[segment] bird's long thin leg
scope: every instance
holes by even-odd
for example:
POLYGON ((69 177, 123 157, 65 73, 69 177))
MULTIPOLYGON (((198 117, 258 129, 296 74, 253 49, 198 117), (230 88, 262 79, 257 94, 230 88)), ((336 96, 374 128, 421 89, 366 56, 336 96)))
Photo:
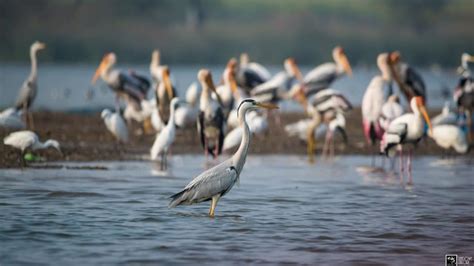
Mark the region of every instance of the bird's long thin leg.
POLYGON ((207 140, 208 139, 204 138, 204 144, 205 156, 207 162, 208 160, 208 147, 207 140))
POLYGON ((216 206, 218 201, 220 197, 221 196, 217 195, 212 197, 211 205, 210 209, 209 214, 210 217, 214 217, 215 211, 216 206))
POLYGON ((35 129, 33 115, 31 111, 29 110, 28 109, 28 114, 30 123, 30 127, 32 131, 33 130, 35 129))
POLYGON ((373 146, 370 147, 371 151, 371 167, 375 167, 375 151, 373 146))
POLYGON ((322 153, 323 158, 327 159, 327 157, 329 154, 329 135, 330 133, 329 128, 326 133, 325 140, 322 153))
POLYGON ((467 133, 468 139, 468 144, 470 144, 471 143, 473 139, 472 128, 472 114, 470 110, 467 110, 465 111, 468 134, 467 133))
POLYGON ((328 156, 332 159, 334 158, 335 152, 334 136, 332 132, 331 131, 330 138, 330 156, 328 156))
POLYGON ((115 102, 115 109, 116 113, 120 113, 119 97, 118 93, 117 95, 116 93, 115 102))
POLYGON ((404 164, 403 157, 403 148, 400 148, 400 152, 399 159, 400 157, 399 168, 400 181, 402 184, 403 180, 404 164))
POLYGON ((219 140, 217 138, 215 141, 214 155, 214 159, 216 159, 218 155, 219 144, 219 140))
POLYGON ((26 167, 26 162, 24 158, 25 154, 25 151, 21 151, 20 154, 20 165, 22 170, 24 167, 26 167))
POLYGON ((411 149, 410 148, 407 163, 408 179, 408 183, 406 184, 413 184, 412 171, 412 164, 413 150, 411 149))
POLYGON ((313 134, 313 132, 312 130, 308 130, 307 148, 307 151, 308 159, 310 163, 314 163, 314 151, 316 147, 316 140, 313 134))

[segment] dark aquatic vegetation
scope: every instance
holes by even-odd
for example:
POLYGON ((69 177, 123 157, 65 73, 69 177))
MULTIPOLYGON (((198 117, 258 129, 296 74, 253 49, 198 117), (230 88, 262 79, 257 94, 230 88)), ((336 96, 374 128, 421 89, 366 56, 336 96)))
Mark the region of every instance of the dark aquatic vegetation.
POLYGON ((208 204, 168 210, 168 197, 203 170, 204 158, 200 156, 174 156, 171 162, 170 173, 156 174, 148 162, 118 162, 68 163, 62 168, 0 170, 0 260, 3 265, 31 263, 84 265, 111 264, 192 264, 204 262, 242 264, 308 263, 351 264, 416 264, 439 265, 444 263, 444 255, 452 253, 471 257, 474 234, 472 163, 467 158, 445 161, 432 157, 415 157, 414 186, 400 185, 397 175, 378 171, 356 171, 369 160, 365 157, 344 156, 333 162, 308 165, 302 156, 249 156, 239 184, 225 197, 216 217, 211 220, 207 214, 208 204))

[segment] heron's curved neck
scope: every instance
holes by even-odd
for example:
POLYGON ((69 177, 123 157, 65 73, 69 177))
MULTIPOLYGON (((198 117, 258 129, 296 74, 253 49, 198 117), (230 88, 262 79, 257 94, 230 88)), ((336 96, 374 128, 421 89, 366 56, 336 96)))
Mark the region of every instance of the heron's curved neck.
POLYGON ((241 109, 238 114, 239 118, 239 122, 241 127, 243 131, 243 136, 239 147, 236 153, 233 155, 232 160, 239 173, 240 173, 243 168, 243 166, 245 163, 251 136, 250 135, 250 131, 247 123, 245 119, 246 114, 248 109, 241 109))
POLYGON ((37 78, 37 50, 33 49, 31 49, 30 52, 31 66, 30 79, 36 80, 37 78))

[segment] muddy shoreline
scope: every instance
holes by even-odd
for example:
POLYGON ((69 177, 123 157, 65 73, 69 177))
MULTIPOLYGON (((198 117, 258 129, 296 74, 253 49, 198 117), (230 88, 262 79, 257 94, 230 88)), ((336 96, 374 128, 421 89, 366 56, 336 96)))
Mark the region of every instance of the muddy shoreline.
MULTIPOLYGON (((63 157, 54 150, 34 152, 48 162, 61 161, 91 161, 124 160, 146 160, 149 150, 153 143, 155 135, 136 134, 140 129, 140 125, 136 124, 131 126, 131 141, 126 144, 117 143, 111 134, 107 131, 99 113, 73 113, 38 111, 33 114, 36 128, 35 132, 39 135, 41 140, 52 138, 58 140, 62 145, 63 157)), ((306 154, 306 145, 296 137, 288 137, 283 126, 297 121, 305 117, 300 113, 281 113, 281 120, 282 124, 280 128, 271 119, 269 123, 270 131, 264 136, 257 136, 252 139, 251 154, 306 154)), ((347 145, 342 145, 342 140, 336 136, 336 154, 367 155, 370 151, 366 148, 362 130, 360 109, 356 108, 347 115, 347 133, 349 138, 347 145)), ((199 156, 203 154, 195 128, 177 129, 176 140, 172 150, 172 154, 195 154, 199 156)), ((18 152, 12 148, 4 145, 2 140, 0 147, 0 168, 19 167, 18 158, 18 152)), ((432 140, 428 139, 419 144, 416 153, 426 155, 442 155, 442 150, 432 140)), ((0 129, 0 137, 1 141, 11 130, 0 129)), ((438 114, 441 110, 430 110, 430 116, 438 114)), ((318 155, 321 151, 323 142, 319 141, 318 155)), ((472 152, 465 156, 473 156, 472 152)))

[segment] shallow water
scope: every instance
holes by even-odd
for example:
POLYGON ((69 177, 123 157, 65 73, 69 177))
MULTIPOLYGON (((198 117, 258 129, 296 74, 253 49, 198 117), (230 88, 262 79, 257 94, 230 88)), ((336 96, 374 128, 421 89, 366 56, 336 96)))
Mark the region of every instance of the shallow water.
MULTIPOLYGON (((101 80, 95 86, 91 85, 91 80, 97 65, 87 64, 45 64, 39 63, 38 94, 34 105, 34 109, 42 109, 62 111, 81 110, 87 110, 113 106, 115 97, 101 80)), ((26 64, 2 63, 0 69, 0 109, 14 104, 20 87, 30 71, 30 66, 26 64)), ((441 107, 446 99, 442 97, 442 90, 448 90, 450 94, 457 84, 458 78, 454 70, 433 70, 421 69, 420 71, 426 83, 429 107, 441 107)), ((352 78, 345 77, 336 81, 332 87, 341 90, 355 106, 359 106, 365 91, 373 76, 377 75, 379 71, 375 68, 355 67, 352 78)), ((215 65, 211 66, 205 65, 179 65, 171 67, 172 78, 177 89, 179 96, 184 96, 186 89, 191 83, 196 81, 196 76, 199 69, 203 67, 209 68, 213 72, 214 81, 218 81, 225 66, 215 65)), ((129 65, 119 62, 117 67, 124 70, 133 69, 145 76, 149 75, 148 65, 129 65)), ((279 106, 284 110, 297 110, 298 104, 286 102, 279 106)), ((282 70, 282 66, 269 66, 269 70, 274 74, 282 70)), ((309 71, 315 66, 302 66, 303 74, 309 71)))
POLYGON ((381 172, 367 173, 362 166, 370 162, 369 158, 361 156, 343 156, 330 163, 307 164, 302 156, 250 156, 237 186, 218 203, 215 219, 207 217, 209 203, 168 209, 169 196, 183 188, 204 166, 204 159, 200 156, 173 156, 170 174, 155 171, 149 162, 114 162, 68 163, 71 167, 92 166, 105 166, 109 170, 77 170, 57 169, 0 170, 0 263, 6 265, 23 263, 88 264, 224 263, 263 263, 354 264, 439 265, 444 264, 444 254, 449 253, 474 257, 474 193, 472 163, 461 157, 451 161, 443 161, 433 157, 419 157, 414 162, 414 186, 401 185, 396 175, 381 172))

